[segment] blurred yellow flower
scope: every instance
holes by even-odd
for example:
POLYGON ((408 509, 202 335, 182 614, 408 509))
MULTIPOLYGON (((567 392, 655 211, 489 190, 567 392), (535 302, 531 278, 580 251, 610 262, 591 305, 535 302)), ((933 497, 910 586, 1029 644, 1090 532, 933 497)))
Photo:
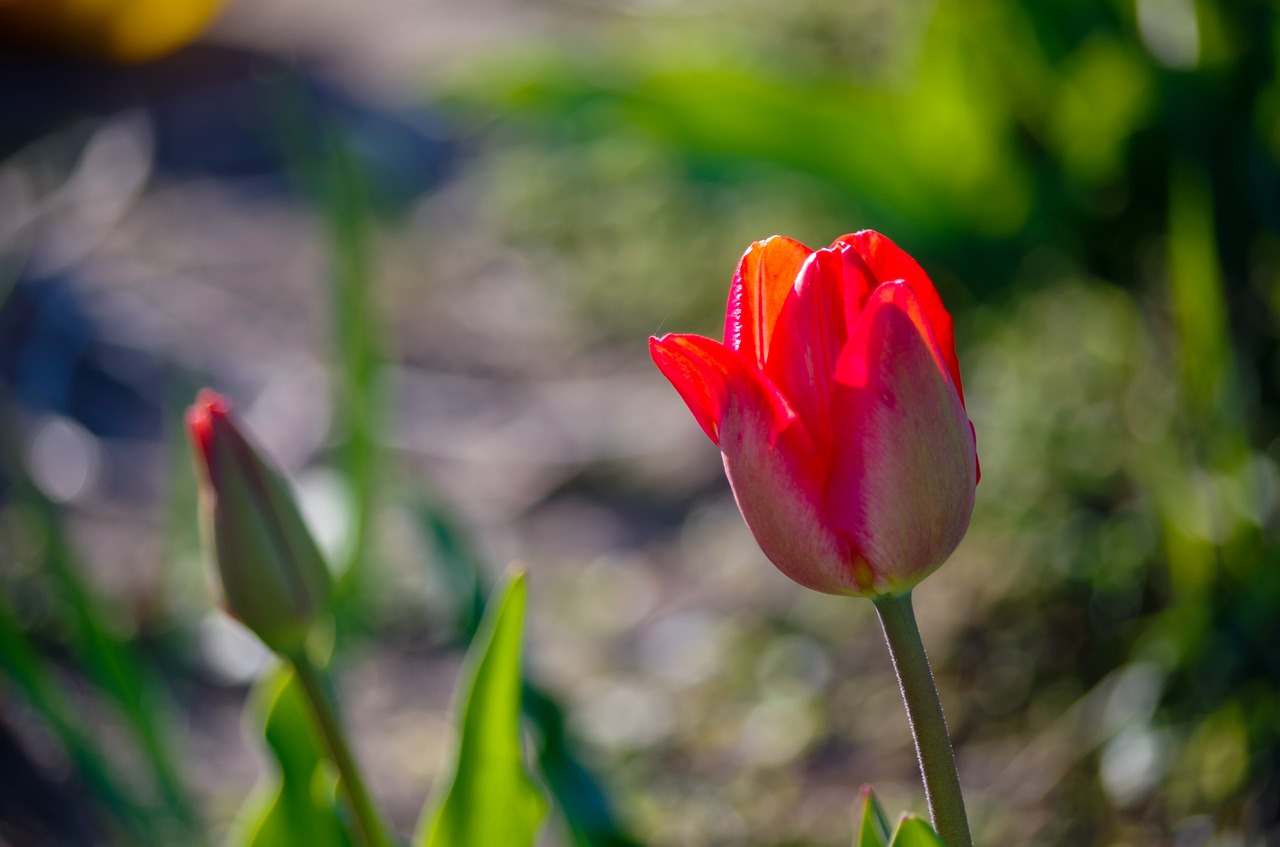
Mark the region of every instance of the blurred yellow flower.
POLYGON ((188 43, 204 29, 225 0, 0 0, 0 44, 25 51, 60 53, 119 62, 142 62, 160 57, 188 43))

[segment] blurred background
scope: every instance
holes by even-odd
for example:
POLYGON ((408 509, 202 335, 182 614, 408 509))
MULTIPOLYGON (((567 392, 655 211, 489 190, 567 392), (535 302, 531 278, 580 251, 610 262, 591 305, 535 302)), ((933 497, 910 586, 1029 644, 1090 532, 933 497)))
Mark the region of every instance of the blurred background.
POLYGON ((715 451, 646 355, 650 333, 719 330, 732 268, 750 241, 781 232, 818 247, 861 227, 884 231, 928 269, 953 313, 983 471, 972 529, 952 561, 915 592, 980 843, 1111 847, 1280 845, 1280 346, 1280 14, 1262 0, 937 0, 539 0, 269 0, 217 3, 0 1, 0 755, 0 844, 221 843, 271 757, 243 704, 269 656, 215 607, 196 536, 193 482, 179 415, 201 384, 227 393, 260 443, 288 469, 341 582, 336 674, 360 755, 403 834, 445 761, 450 691, 484 594, 505 565, 520 559, 531 571, 528 707, 532 744, 557 801, 545 845, 845 845, 857 786, 874 781, 889 809, 924 809, 908 730, 871 604, 816 595, 788 582, 763 559, 736 511, 715 451))

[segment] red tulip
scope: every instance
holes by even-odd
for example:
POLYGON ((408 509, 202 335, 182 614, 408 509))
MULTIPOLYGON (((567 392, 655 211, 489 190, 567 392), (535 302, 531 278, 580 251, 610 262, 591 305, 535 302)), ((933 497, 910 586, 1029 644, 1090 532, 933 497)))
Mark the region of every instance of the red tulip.
POLYGON ((701 336, 672 334, 650 340, 651 355, 720 451, 740 512, 766 555, 785 575, 810 588, 833 594, 872 596, 905 592, 938 567, 956 549, 970 522, 978 476, 975 437, 965 409, 951 318, 930 280, 912 258, 879 233, 865 231, 837 239, 830 247, 814 251, 793 240, 777 236, 751 245, 740 262, 730 290, 723 344, 701 336))
POLYGON ((249 443, 231 416, 228 401, 208 389, 201 391, 185 416, 200 484, 202 529, 220 578, 228 611, 238 618, 270 648, 286 655, 297 654, 314 626, 327 615, 330 596, 330 574, 283 478, 249 443))

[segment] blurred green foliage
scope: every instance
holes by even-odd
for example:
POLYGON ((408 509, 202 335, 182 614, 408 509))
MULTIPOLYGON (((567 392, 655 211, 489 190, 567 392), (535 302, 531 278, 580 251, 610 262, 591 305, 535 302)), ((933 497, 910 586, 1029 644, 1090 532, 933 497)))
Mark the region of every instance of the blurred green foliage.
POLYGON ((5 517, 11 532, 5 554, 15 561, 26 560, 43 582, 18 581, 0 612, 0 666, 53 731, 84 776, 87 786, 102 806, 129 835, 160 843, 205 843, 203 825, 185 786, 172 733, 173 705, 156 672, 127 631, 121 632, 120 610, 110 608, 87 581, 85 565, 79 559, 56 506, 29 480, 12 443, 0 443, 0 458, 13 500, 5 517), (70 662, 92 686, 98 707, 116 715, 139 750, 147 776, 123 781, 107 762, 99 732, 74 705, 69 686, 59 678, 49 654, 65 651, 70 662), (43 594, 46 601, 33 603, 22 592, 43 594))
MULTIPOLYGON (((558 37, 521 33, 501 56, 478 55, 435 97, 447 106, 476 151, 458 181, 476 196, 472 227, 536 271, 576 329, 541 367, 640 356, 644 334, 669 330, 717 332, 732 263, 751 240, 779 231, 818 245, 860 226, 882 230, 922 261, 957 317, 966 387, 984 470, 972 532, 953 563, 919 591, 924 602, 935 589, 933 650, 983 843, 1101 845, 1274 843, 1280 828, 1280 470, 1280 13, 1262 0, 1083 0, 942 2, 697 0, 684 4, 600 4, 558 37)), ((777 758, 748 769, 727 789, 744 821, 734 844, 828 844, 821 836, 782 836, 812 774, 853 759, 879 709, 867 668, 847 656, 849 634, 859 628, 802 599, 790 610, 698 629, 718 661, 716 678, 683 700, 673 740, 612 758, 582 754, 557 702, 532 685, 522 691, 544 775, 575 845, 632 844, 587 761, 616 765, 623 819, 662 844, 684 844, 718 808, 688 789, 694 762, 759 695, 785 726, 777 758), (853 684, 818 683, 829 655, 853 684)), ((122 843, 191 843, 200 829, 179 775, 161 672, 175 689, 190 684, 189 630, 172 609, 126 614, 96 597, 55 510, 21 489, 5 502, 0 647, 4 696, 20 696, 60 745, 110 835, 122 843), (117 755, 81 709, 85 701, 108 708, 143 766, 117 777, 117 755)), ((351 492, 353 536, 343 551, 351 602, 339 624, 338 672, 344 635, 381 636, 372 595, 387 551, 374 528, 377 510, 407 503, 452 595, 452 642, 472 636, 485 606, 482 557, 448 510, 382 461, 390 416, 378 369, 392 359, 374 305, 375 223, 339 138, 321 159, 297 164, 327 234, 338 425, 327 455, 351 492)), ((302 725, 295 689, 275 673, 259 680, 247 718, 280 769, 255 792, 236 832, 267 845, 316 809, 314 843, 345 843, 331 774, 302 725)), ((191 556, 189 480, 178 448, 166 562, 191 556)), ((714 503, 684 520, 675 546, 689 550, 721 517, 714 503)), ((502 719, 510 764, 513 651, 507 648, 502 719)), ((428 265, 453 250, 448 228, 424 239, 428 265)), ((864 843, 883 844, 892 836, 882 813, 858 834, 864 843)), ((12 460, 4 475, 22 485, 21 461, 12 460)), ((523 772, 507 788, 529 795, 523 772)))
POLYGON ((1280 261, 1277 10, 1262 2, 1010 2, 730 4, 706 0, 593 20, 592 38, 547 39, 504 57, 479 59, 450 87, 448 103, 497 138, 482 168, 497 233, 555 279, 601 345, 621 336, 675 330, 715 333, 732 260, 749 241, 779 231, 821 245, 842 231, 874 226, 921 258, 957 315, 984 476, 971 538, 957 558, 984 599, 944 652, 944 671, 974 703, 956 705, 960 740, 1050 731, 1047 716, 1116 699, 1114 722, 1061 762, 1047 789, 1054 820, 1034 825, 1001 821, 997 796, 986 819, 990 833, 1019 831, 1034 844, 1148 843, 1135 826, 1192 833, 1208 815, 1210 833, 1273 833, 1280 827, 1280 730, 1275 721, 1280 675, 1272 646, 1280 636, 1280 547, 1277 543, 1277 438, 1280 434, 1280 261))

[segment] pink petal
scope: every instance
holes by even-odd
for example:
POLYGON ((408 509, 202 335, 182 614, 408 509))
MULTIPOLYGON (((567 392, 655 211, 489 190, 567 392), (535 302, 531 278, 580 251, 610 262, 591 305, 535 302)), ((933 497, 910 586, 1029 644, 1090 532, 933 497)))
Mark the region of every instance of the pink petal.
POLYGON ((752 244, 740 260, 731 285, 727 309, 724 338, 726 347, 736 351, 749 363, 763 370, 777 320, 785 301, 790 294, 801 266, 812 251, 801 243, 782 236, 775 236, 752 244))
POLYGON ((764 554, 783 574, 811 589, 834 594, 860 594, 864 591, 857 581, 848 540, 826 523, 822 502, 822 487, 827 463, 800 418, 792 414, 782 428, 761 393, 777 393, 765 376, 757 374, 754 389, 731 392, 720 426, 720 445, 724 466, 740 512, 764 554))
POLYGON ((827 494, 827 521, 847 534, 875 575, 875 591, 888 594, 907 589, 944 562, 965 534, 972 512, 976 482, 976 452, 972 430, 959 395, 945 367, 921 298, 905 282, 891 282, 877 288, 838 363, 832 407, 836 431, 848 435, 835 445, 833 471, 827 494))
POLYGON ((762 551, 777 568, 793 580, 811 589, 834 594, 860 594, 863 588, 857 583, 848 540, 826 523, 821 504, 821 497, 816 480, 822 470, 815 451, 799 448, 807 439, 802 435, 803 425, 797 418, 789 428, 798 431, 795 438, 782 438, 770 443, 770 426, 758 408, 745 404, 726 415, 722 430, 721 451, 726 472, 740 511, 762 551))
POLYGON ((936 339, 944 361, 963 403, 963 390, 958 359, 956 354, 953 321, 930 279, 914 259, 885 236, 871 230, 865 230, 857 233, 843 236, 835 243, 849 245, 863 258, 878 281, 882 283, 900 280, 907 282, 919 300, 936 339))

